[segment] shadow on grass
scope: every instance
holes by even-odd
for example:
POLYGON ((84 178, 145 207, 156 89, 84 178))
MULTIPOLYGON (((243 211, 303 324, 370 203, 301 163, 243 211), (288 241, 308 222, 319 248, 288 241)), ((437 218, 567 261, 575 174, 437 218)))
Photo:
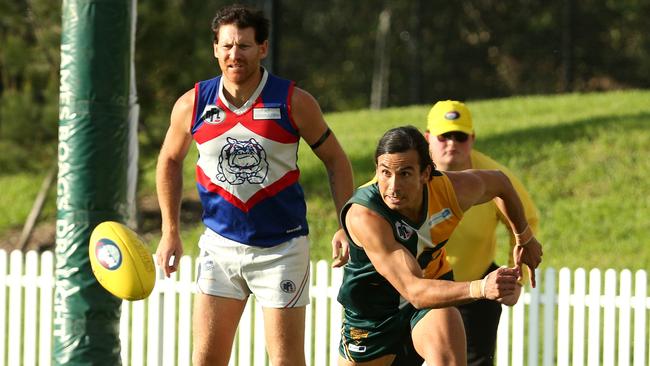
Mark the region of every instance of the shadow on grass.
MULTIPOLYGON (((638 113, 636 114, 621 114, 578 120, 553 126, 533 127, 499 134, 483 138, 477 136, 476 148, 499 160, 507 160, 517 157, 521 158, 523 153, 531 153, 530 145, 536 145, 541 147, 547 144, 556 144, 567 145, 578 140, 593 139, 605 132, 609 131, 619 134, 633 134, 637 131, 646 130, 650 127, 650 113, 638 113)), ((524 157, 525 160, 536 160, 535 156, 524 157)))
MULTIPOLYGON (((542 157, 538 155, 531 155, 531 145, 543 146, 549 144, 570 144, 578 140, 591 139, 610 130, 615 133, 633 134, 637 131, 650 129, 650 113, 640 113, 632 114, 628 113, 578 120, 551 126, 544 126, 521 129, 485 137, 477 136, 476 148, 486 153, 499 161, 507 161, 513 158, 520 158, 532 162, 542 157)), ((371 176, 374 171, 374 151, 376 146, 368 146, 366 151, 362 154, 358 154, 349 157, 353 166, 356 186, 365 183, 371 176)), ((326 175, 324 168, 316 169, 301 170, 301 182, 308 194, 325 197, 329 197, 329 190, 322 185, 326 175)))

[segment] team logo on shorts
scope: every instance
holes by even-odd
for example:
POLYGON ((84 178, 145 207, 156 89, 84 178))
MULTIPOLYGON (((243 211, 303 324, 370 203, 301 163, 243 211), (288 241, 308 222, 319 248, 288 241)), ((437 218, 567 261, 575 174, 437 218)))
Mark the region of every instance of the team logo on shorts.
POLYGON ((280 287, 283 292, 288 293, 294 293, 296 290, 296 286, 293 281, 289 280, 285 280, 281 282, 280 287))
POLYGON ((207 271, 211 271, 214 270, 214 263, 210 258, 202 263, 203 268, 207 271))
POLYGON ((215 105, 207 105, 204 110, 201 116, 202 120, 209 124, 217 124, 221 122, 225 119, 225 113, 222 109, 215 105))
POLYGON ((348 348, 351 352, 362 353, 366 352, 366 346, 361 346, 353 344, 349 344, 348 347, 348 348))
POLYGON ((395 226, 397 234, 397 235, 400 239, 405 241, 409 239, 410 239, 413 234, 414 230, 407 224, 401 221, 399 221, 395 223, 395 226))

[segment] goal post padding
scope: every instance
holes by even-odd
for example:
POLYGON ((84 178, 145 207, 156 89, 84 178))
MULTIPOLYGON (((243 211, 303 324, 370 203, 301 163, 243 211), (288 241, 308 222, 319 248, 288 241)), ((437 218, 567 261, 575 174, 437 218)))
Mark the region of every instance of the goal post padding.
POLYGON ((129 159, 134 159, 133 146, 134 121, 129 122, 129 112, 133 113, 130 87, 132 68, 132 34, 134 11, 133 0, 64 0, 62 4, 62 21, 58 166, 54 338, 53 360, 56 365, 121 365, 119 333, 119 325, 121 300, 110 294, 100 286, 92 274, 88 254, 88 240, 93 229, 98 223, 109 220, 127 222, 132 219, 132 174, 128 173, 129 159))

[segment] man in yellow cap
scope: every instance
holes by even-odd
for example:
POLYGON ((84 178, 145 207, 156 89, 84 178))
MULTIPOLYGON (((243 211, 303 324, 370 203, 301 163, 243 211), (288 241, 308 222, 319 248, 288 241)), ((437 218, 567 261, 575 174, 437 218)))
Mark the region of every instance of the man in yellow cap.
MULTIPOLYGON (((475 134, 471 114, 465 104, 458 101, 447 100, 437 102, 428 113, 426 136, 432 159, 439 171, 453 171, 469 169, 494 169, 502 171, 507 175, 521 199, 530 228, 533 233, 537 233, 539 218, 538 212, 528 193, 520 181, 506 168, 487 156, 473 149, 475 134)), ((503 223, 510 234, 510 265, 512 265, 512 249, 515 243, 515 237, 503 215, 494 202, 494 200, 471 208, 467 211, 447 243, 447 257, 453 269, 455 281, 469 281, 483 278, 488 273, 499 267, 495 262, 496 246, 496 230, 499 223, 503 223)), ((501 312, 501 304, 491 300, 481 300, 471 303, 458 306, 464 322, 467 340, 468 366, 493 365, 497 329, 501 312)))

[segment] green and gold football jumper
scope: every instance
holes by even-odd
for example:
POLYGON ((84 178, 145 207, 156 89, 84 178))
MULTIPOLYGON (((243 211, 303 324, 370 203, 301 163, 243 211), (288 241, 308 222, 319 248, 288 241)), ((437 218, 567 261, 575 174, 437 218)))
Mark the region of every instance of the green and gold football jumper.
MULTIPOLYGON (((405 340, 410 338, 410 330, 426 313, 428 309, 418 311, 410 305, 384 277, 378 273, 362 247, 350 240, 350 258, 344 269, 344 278, 337 298, 344 308, 344 317, 339 353, 347 359, 359 362, 369 361, 384 355, 398 354, 405 340)), ((423 190, 423 204, 427 209, 423 210, 418 222, 414 222, 386 206, 381 196, 377 183, 372 181, 356 190, 353 196, 345 205, 341 214, 341 221, 349 238, 349 233, 345 223, 345 218, 352 204, 359 204, 381 215, 392 226, 394 239, 400 243, 415 256, 426 278, 453 280, 452 268, 447 261, 444 246, 463 215, 458 203, 451 183, 444 173, 434 171, 434 175, 423 190)))

